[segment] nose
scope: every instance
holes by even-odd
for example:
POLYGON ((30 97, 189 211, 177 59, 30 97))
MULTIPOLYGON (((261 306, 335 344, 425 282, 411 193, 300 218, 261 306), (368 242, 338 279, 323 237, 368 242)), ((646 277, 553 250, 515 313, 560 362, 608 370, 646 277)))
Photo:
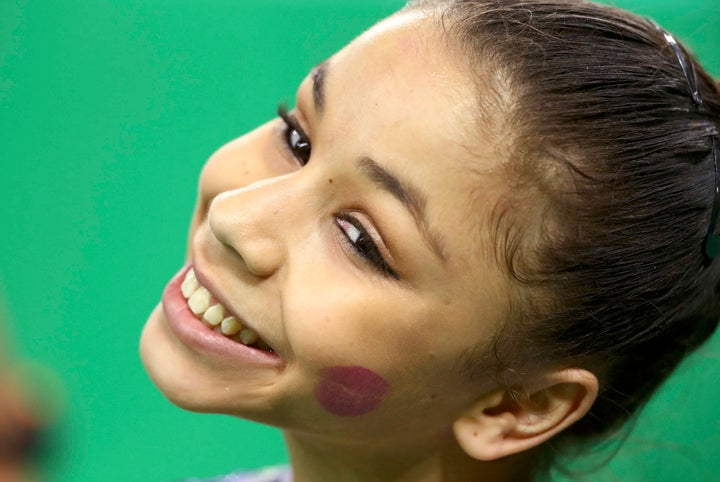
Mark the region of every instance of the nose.
POLYGON ((210 206, 208 213, 208 221, 210 230, 216 239, 239 256, 247 270, 255 276, 263 278, 270 277, 282 267, 286 259, 288 242, 292 241, 294 228, 297 224, 297 211, 293 206, 297 205, 297 195, 290 185, 291 174, 255 182, 241 189, 227 191, 215 197, 210 206))

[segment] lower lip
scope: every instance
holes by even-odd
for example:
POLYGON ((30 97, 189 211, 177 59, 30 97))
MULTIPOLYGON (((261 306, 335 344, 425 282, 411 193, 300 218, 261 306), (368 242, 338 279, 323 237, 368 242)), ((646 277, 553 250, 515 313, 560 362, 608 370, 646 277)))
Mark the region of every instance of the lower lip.
POLYGON ((195 316, 189 308, 186 300, 183 296, 180 287, 190 266, 186 266, 171 279, 164 291, 162 298, 162 306, 170 329, 183 344, 194 351, 217 356, 222 359, 243 364, 250 364, 267 367, 278 367, 282 366, 282 360, 275 354, 248 347, 232 340, 210 329, 195 316))

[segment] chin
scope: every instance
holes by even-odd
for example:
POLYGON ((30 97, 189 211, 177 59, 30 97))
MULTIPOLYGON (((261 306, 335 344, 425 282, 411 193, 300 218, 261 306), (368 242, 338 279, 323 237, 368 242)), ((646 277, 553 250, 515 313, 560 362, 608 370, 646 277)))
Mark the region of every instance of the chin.
POLYGON ((162 320, 163 314, 161 305, 158 305, 150 315, 143 329, 140 341, 140 357, 146 371, 153 383, 164 396, 172 403, 180 408, 195 412, 207 412, 207 402, 204 398, 205 390, 198 389, 198 385, 192 376, 188 376, 188 372, 183 369, 185 363, 178 359, 177 349, 173 348, 162 328, 162 320))

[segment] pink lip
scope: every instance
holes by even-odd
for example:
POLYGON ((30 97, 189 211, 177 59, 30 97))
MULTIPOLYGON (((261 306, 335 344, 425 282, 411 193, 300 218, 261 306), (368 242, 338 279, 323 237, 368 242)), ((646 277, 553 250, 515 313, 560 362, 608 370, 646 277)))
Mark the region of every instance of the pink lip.
POLYGON ((163 292, 162 301, 163 310, 167 319, 169 328, 176 335, 177 339, 192 350, 216 356, 225 360, 233 361, 239 364, 250 364, 265 367, 281 367, 283 363, 280 357, 275 354, 269 353, 245 346, 213 331, 200 321, 190 310, 180 288, 186 272, 190 269, 189 265, 182 268, 170 281, 163 292))

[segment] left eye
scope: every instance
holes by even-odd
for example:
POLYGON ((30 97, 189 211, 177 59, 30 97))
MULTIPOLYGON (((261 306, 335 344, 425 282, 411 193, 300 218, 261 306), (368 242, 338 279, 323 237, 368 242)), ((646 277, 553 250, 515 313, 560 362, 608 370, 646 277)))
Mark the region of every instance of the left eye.
POLYGON ((383 256, 372 237, 365 228, 362 223, 347 213, 342 213, 337 217, 336 221, 341 231, 354 251, 366 262, 381 274, 396 279, 400 278, 389 265, 383 256))
POLYGON ((297 160, 303 166, 309 162, 311 154, 311 143, 308 136, 304 132, 296 118, 288 112, 284 107, 280 106, 278 109, 278 114, 285 124, 283 135, 285 143, 289 151, 297 160))

